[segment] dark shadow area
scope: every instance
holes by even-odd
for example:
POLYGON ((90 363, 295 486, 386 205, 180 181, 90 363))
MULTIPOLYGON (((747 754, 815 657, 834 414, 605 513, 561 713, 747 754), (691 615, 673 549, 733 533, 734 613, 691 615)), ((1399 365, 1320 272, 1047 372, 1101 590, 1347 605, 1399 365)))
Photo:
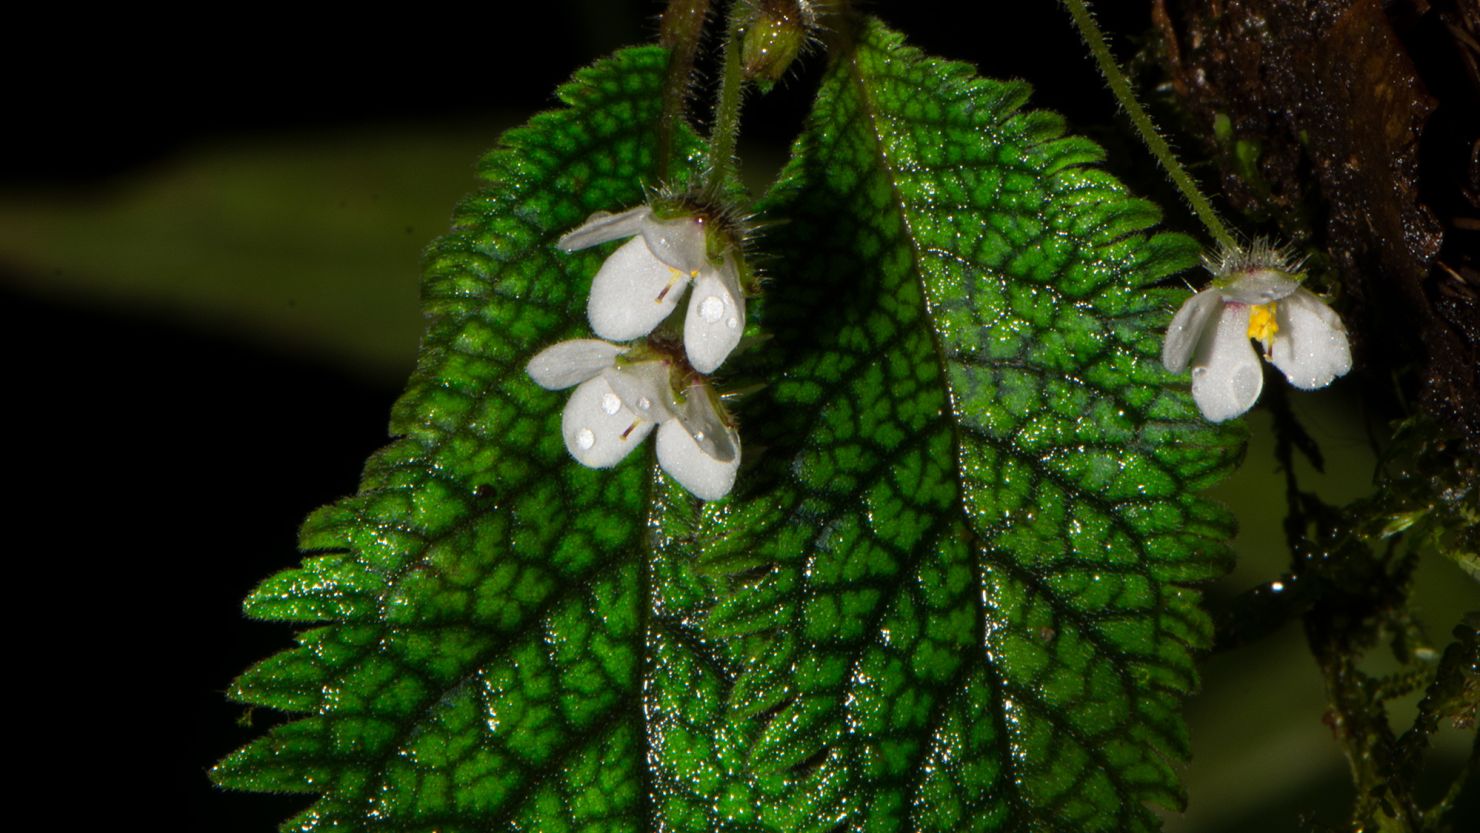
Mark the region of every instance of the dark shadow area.
POLYGON ((10 591, 29 599, 36 627, 24 641, 28 667, 52 692, 37 705, 70 737, 56 766, 98 799, 85 807, 135 807, 168 829, 267 831, 308 800, 222 793, 209 786, 206 772, 216 759, 259 734, 274 716, 227 703, 223 694, 236 673, 292 643, 290 628, 247 621, 240 601, 259 580, 296 563, 295 530, 305 513, 354 489, 363 459, 383 442, 393 390, 375 388, 290 356, 269 354, 174 322, 138 319, 40 302, 0 292, 0 326, 10 367, 6 397, 6 428, 28 479, 14 523, 41 532, 34 543, 10 550, 19 568, 10 591))

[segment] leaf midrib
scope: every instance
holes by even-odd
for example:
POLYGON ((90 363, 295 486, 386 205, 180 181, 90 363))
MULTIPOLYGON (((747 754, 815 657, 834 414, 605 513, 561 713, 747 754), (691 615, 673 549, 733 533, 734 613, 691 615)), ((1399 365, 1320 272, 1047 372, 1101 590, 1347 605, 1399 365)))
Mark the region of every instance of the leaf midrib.
MULTIPOLYGON (((1110 500, 1093 491, 1088 491, 1064 478, 1060 473, 1033 464, 1037 476, 1052 483, 1069 496, 1091 503, 1134 547, 1138 564, 1149 564, 1151 560, 1137 531, 1129 526, 1119 511, 1129 504, 1157 505, 1163 500, 1153 496, 1110 500)), ((898 216, 906 229, 912 228, 905 201, 896 184, 899 167, 893 164, 883 140, 883 133, 877 127, 879 122, 878 107, 856 69, 855 50, 849 52, 849 61, 856 71, 850 74, 866 106, 863 110, 869 118, 870 135, 878 149, 878 156, 884 163, 898 216)), ((1086 388, 1144 418, 1145 411, 1124 401, 1118 392, 1081 378, 1054 373, 1046 368, 1015 358, 989 361, 969 361, 958 359, 961 364, 980 367, 1009 367, 1041 377, 1052 377, 1086 388)), ((946 371, 952 362, 937 330, 931 326, 929 332, 942 372, 942 383, 952 408, 952 439, 957 461, 961 461, 962 433, 966 433, 993 447, 1002 448, 1002 440, 977 429, 962 426, 954 417, 958 413, 956 393, 946 371)), ((980 534, 960 498, 965 486, 960 483, 958 466, 957 506, 967 521, 966 526, 976 542, 981 543, 980 534)), ((918 280, 926 320, 934 321, 930 287, 924 280, 918 280)), ((915 264, 923 263, 931 249, 920 249, 912 232, 909 238, 915 264)), ((1006 563, 1007 568, 1029 580, 1036 580, 1035 576, 1016 568, 1016 564, 1006 563)), ((1116 572, 1115 565, 1095 563, 1088 565, 1102 572, 1116 572)), ((1159 581, 1151 581, 1159 601, 1162 594, 1159 581)), ((1141 450, 1145 439, 1138 435, 1132 447, 1141 450)), ((1015 452, 1013 456, 1030 464, 1036 462, 1015 452)), ((1118 651, 1106 648, 1103 653, 1108 656, 1120 656, 1118 651)), ((1124 679, 1125 671, 1118 671, 1123 683, 1130 687, 1131 681, 1124 679)), ((1061 301, 1074 300, 1055 292, 1061 301)), ((1078 614, 1066 604, 1064 612, 1078 614)), ((923 274, 918 267, 915 271, 917 279, 923 274)), ((1097 353, 1091 358, 1100 358, 1104 353, 1097 353)), ((1158 461, 1157 468, 1166 468, 1158 461)), ((1170 672, 1176 670, 1162 665, 1170 672)))
MULTIPOLYGON (((910 246, 914 276, 918 285, 923 318, 927 324, 934 321, 930 292, 921 272, 923 257, 904 198, 898 187, 898 169, 891 158, 880 127, 881 115, 879 107, 864 80, 858 57, 858 43, 855 38, 845 52, 849 79, 857 92, 860 108, 890 190, 892 207, 902 224, 910 246)), ((956 487, 953 503, 961 526, 969 538, 971 553, 982 556, 986 549, 972 523, 963 497, 965 489, 960 477, 963 455, 957 394, 950 382, 947 354, 938 332, 933 326, 927 326, 950 411, 949 423, 956 487)), ((1005 781, 1016 784, 1019 777, 1002 696, 1004 682, 991 662, 982 662, 987 672, 998 684, 989 686, 998 758, 1005 781)), ((972 594, 979 630, 978 648, 985 644, 989 622, 985 599, 987 581, 978 557, 971 557, 970 564, 978 592, 972 594)), ((1023 800, 1020 790, 1007 790, 1007 802, 1014 828, 1025 830, 1037 816, 1023 800)), ((931 709, 931 727, 938 727, 938 716, 951 700, 951 690, 947 691, 931 709)), ((973 660, 967 660, 952 676, 952 682, 969 672, 973 660)), ((918 777, 911 779, 911 792, 918 790, 921 783, 918 777)))
MULTIPOLYGON (((931 288, 924 278, 923 266, 930 250, 921 247, 914 233, 907 201, 899 189, 900 168, 891 157, 884 130, 887 121, 863 76, 856 43, 846 53, 849 79, 856 92, 874 149, 890 189, 892 209, 896 212, 908 239, 925 322, 935 321, 931 288)), ((941 374, 941 383, 951 410, 949 421, 957 489, 953 500, 972 549, 971 567, 979 590, 974 596, 983 641, 991 623, 985 606, 986 579, 981 562, 991 553, 964 502, 965 485, 960 478, 963 450, 963 432, 970 433, 958 420, 958 397, 950 379, 950 356, 937 329, 930 325, 929 334, 941 374)), ((1077 623, 1079 631, 1101 656, 1121 658, 1111 665, 1134 721, 1141 717, 1128 664, 1148 664, 1181 678, 1180 670, 1164 664, 1155 656, 1127 656, 1110 646, 1082 614, 1039 579, 1009 559, 1002 559, 999 566, 1026 584, 1052 606, 1056 614, 1077 623)), ((1064 494, 1089 500, 1106 520, 1133 545, 1139 564, 1147 564, 1148 555, 1135 530, 1129 527, 1118 510, 1124 502, 1113 503, 1064 480, 1058 473, 1033 466, 1038 475, 1055 484, 1064 494)), ((1017 783, 1017 757, 1009 747, 1015 744, 1008 723, 1004 701, 1006 692, 1024 690, 1001 677, 993 663, 985 662, 986 670, 997 682, 991 689, 992 711, 997 724, 998 756, 1008 779, 1017 783)), ((1140 792, 1124 781, 1123 774, 1104 757, 1098 746, 1040 704, 1040 708, 1055 726, 1077 742, 1124 797, 1140 792)), ((1018 821, 1040 819, 1025 802, 1019 789, 1008 792, 1008 803, 1018 821)), ((1149 581, 1158 609, 1165 591, 1158 580, 1149 581)), ((1164 638, 1160 616, 1154 616, 1153 626, 1158 643, 1164 638)), ((999 448, 999 439, 982 434, 977 439, 999 448)), ((948 704, 948 695, 932 711, 932 720, 948 704)), ((1117 813, 1122 823, 1128 822, 1128 804, 1117 813)), ((1045 375, 1045 368, 1026 364, 1036 375, 1045 375)), ((1065 377, 1084 386, 1100 389, 1084 380, 1065 377)), ((1153 725, 1142 723, 1158 737, 1163 734, 1153 725)), ((1170 694, 1176 693, 1155 682, 1152 686, 1170 694)), ((1107 392, 1112 400, 1120 402, 1119 393, 1107 392)), ((1117 736, 1113 730, 1093 740, 1117 736)), ((1133 503, 1157 503, 1153 497, 1133 503)), ((1142 410, 1122 403, 1128 409, 1139 414, 1142 410)), ((1029 702, 1039 702, 1037 697, 1026 697, 1029 702)), ((1080 777, 1090 777, 1088 769, 1080 777)))

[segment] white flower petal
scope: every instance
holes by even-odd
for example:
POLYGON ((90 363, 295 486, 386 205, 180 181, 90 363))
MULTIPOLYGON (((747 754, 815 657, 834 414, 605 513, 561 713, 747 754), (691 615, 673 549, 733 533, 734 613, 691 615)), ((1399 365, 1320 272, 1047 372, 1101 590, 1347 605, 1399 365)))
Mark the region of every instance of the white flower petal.
POLYGON ((677 411, 677 419, 704 453, 720 462, 729 463, 739 456, 738 436, 721 418, 710 389, 704 385, 693 385, 685 392, 685 406, 677 411))
POLYGON ((530 377, 540 386, 550 390, 558 390, 572 386, 592 378, 613 365, 616 357, 626 349, 605 341, 593 339, 580 339, 560 342, 540 352, 527 363, 526 370, 530 377))
POLYGON ((1344 326, 1337 314, 1309 290, 1298 289, 1278 304, 1276 314, 1278 329, 1274 339, 1270 359, 1287 377, 1294 387, 1309 390, 1326 386, 1335 378, 1348 372, 1352 365, 1349 344, 1344 326))
POLYGON ((628 408, 646 420, 659 423, 674 416, 674 407, 669 366, 664 361, 639 362, 622 368, 613 367, 602 371, 602 375, 628 408))
POLYGON ((1168 371, 1179 374, 1185 370, 1205 330, 1210 326, 1213 317, 1223 306, 1221 295, 1217 290, 1210 289, 1195 294, 1183 303, 1168 328, 1163 347, 1162 361, 1168 371))
POLYGON ((596 212, 583 224, 565 235, 556 244, 564 252, 571 252, 614 240, 634 236, 640 232, 644 222, 651 214, 651 209, 644 205, 620 213, 596 212))
POLYGON ((704 500, 718 500, 729 493, 734 484, 739 465, 738 437, 732 438, 736 446, 736 453, 732 461, 722 462, 706 454, 680 422, 675 419, 664 422, 658 429, 657 446, 657 459, 664 470, 693 495, 704 500))
POLYGON ((562 431, 568 451, 579 462, 591 468, 608 468, 615 465, 636 448, 654 427, 654 422, 641 419, 624 404, 605 378, 599 376, 580 384, 571 395, 562 414, 562 431))
POLYGON ((1219 289, 1225 299, 1246 304, 1264 304, 1286 298, 1299 287, 1299 281, 1297 277, 1288 273, 1273 269, 1255 269, 1238 273, 1223 281, 1219 289))
POLYGON ((705 222, 694 217, 685 216, 669 220, 659 220, 649 216, 641 226, 642 234, 650 251, 660 260, 692 277, 709 265, 705 222))
POLYGON ((733 261, 727 258, 720 270, 704 269, 696 281, 689 300, 684 329, 684 345, 691 366, 700 373, 709 374, 719 367, 740 341, 745 326, 745 301, 739 287, 737 274, 733 261))
POLYGON ((643 238, 639 236, 619 247, 604 263, 593 280, 588 303, 588 318, 594 332, 603 338, 619 341, 629 341, 647 335, 673 311, 688 279, 687 273, 681 273, 654 257, 643 238))
POLYGON ((1197 348, 1192 367, 1192 394, 1204 417, 1213 422, 1221 422, 1245 413, 1257 400, 1262 388, 1262 368, 1257 354, 1250 343, 1248 333, 1249 307, 1239 304, 1224 305, 1215 327, 1207 327, 1197 348))

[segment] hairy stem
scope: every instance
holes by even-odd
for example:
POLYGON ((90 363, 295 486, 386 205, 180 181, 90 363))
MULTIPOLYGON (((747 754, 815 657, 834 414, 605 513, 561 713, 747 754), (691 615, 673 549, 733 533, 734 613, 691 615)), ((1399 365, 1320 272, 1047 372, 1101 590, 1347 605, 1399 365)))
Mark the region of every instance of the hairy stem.
POLYGON ((1062 0, 1078 30, 1094 57, 1112 92, 1125 110, 1149 151, 1158 159, 1169 177, 1214 239, 1224 246, 1235 247, 1237 242, 1191 177, 1182 166, 1137 99, 1127 78, 1120 70, 1109 50, 1102 32, 1083 0, 1062 0))
POLYGON ((735 150, 738 137, 744 82, 741 60, 742 36, 746 18, 744 4, 736 0, 731 4, 724 48, 721 82, 715 107, 714 122, 710 138, 710 169, 705 191, 711 197, 717 197, 723 190, 726 183, 736 173, 735 150))
POLYGON ((674 131, 684 112, 690 87, 690 78, 709 9, 709 0, 669 0, 660 24, 660 44, 672 50, 664 81, 658 133, 658 143, 656 163, 657 176, 660 182, 666 181, 670 173, 674 131))

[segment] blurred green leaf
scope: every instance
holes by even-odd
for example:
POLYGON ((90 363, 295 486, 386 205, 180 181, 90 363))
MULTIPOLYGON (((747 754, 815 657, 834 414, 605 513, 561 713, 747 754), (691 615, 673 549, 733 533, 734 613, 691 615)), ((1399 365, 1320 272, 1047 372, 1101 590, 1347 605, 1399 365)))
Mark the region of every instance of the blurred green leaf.
POLYGON ((412 362, 423 321, 416 308, 420 250, 447 222, 449 204, 466 191, 470 160, 485 148, 495 126, 482 122, 418 127, 366 126, 327 132, 271 135, 200 147, 102 183, 72 188, 0 193, 0 265, 30 291, 128 307, 185 319, 203 328, 226 328, 246 338, 337 360, 357 372, 401 379, 412 362))

